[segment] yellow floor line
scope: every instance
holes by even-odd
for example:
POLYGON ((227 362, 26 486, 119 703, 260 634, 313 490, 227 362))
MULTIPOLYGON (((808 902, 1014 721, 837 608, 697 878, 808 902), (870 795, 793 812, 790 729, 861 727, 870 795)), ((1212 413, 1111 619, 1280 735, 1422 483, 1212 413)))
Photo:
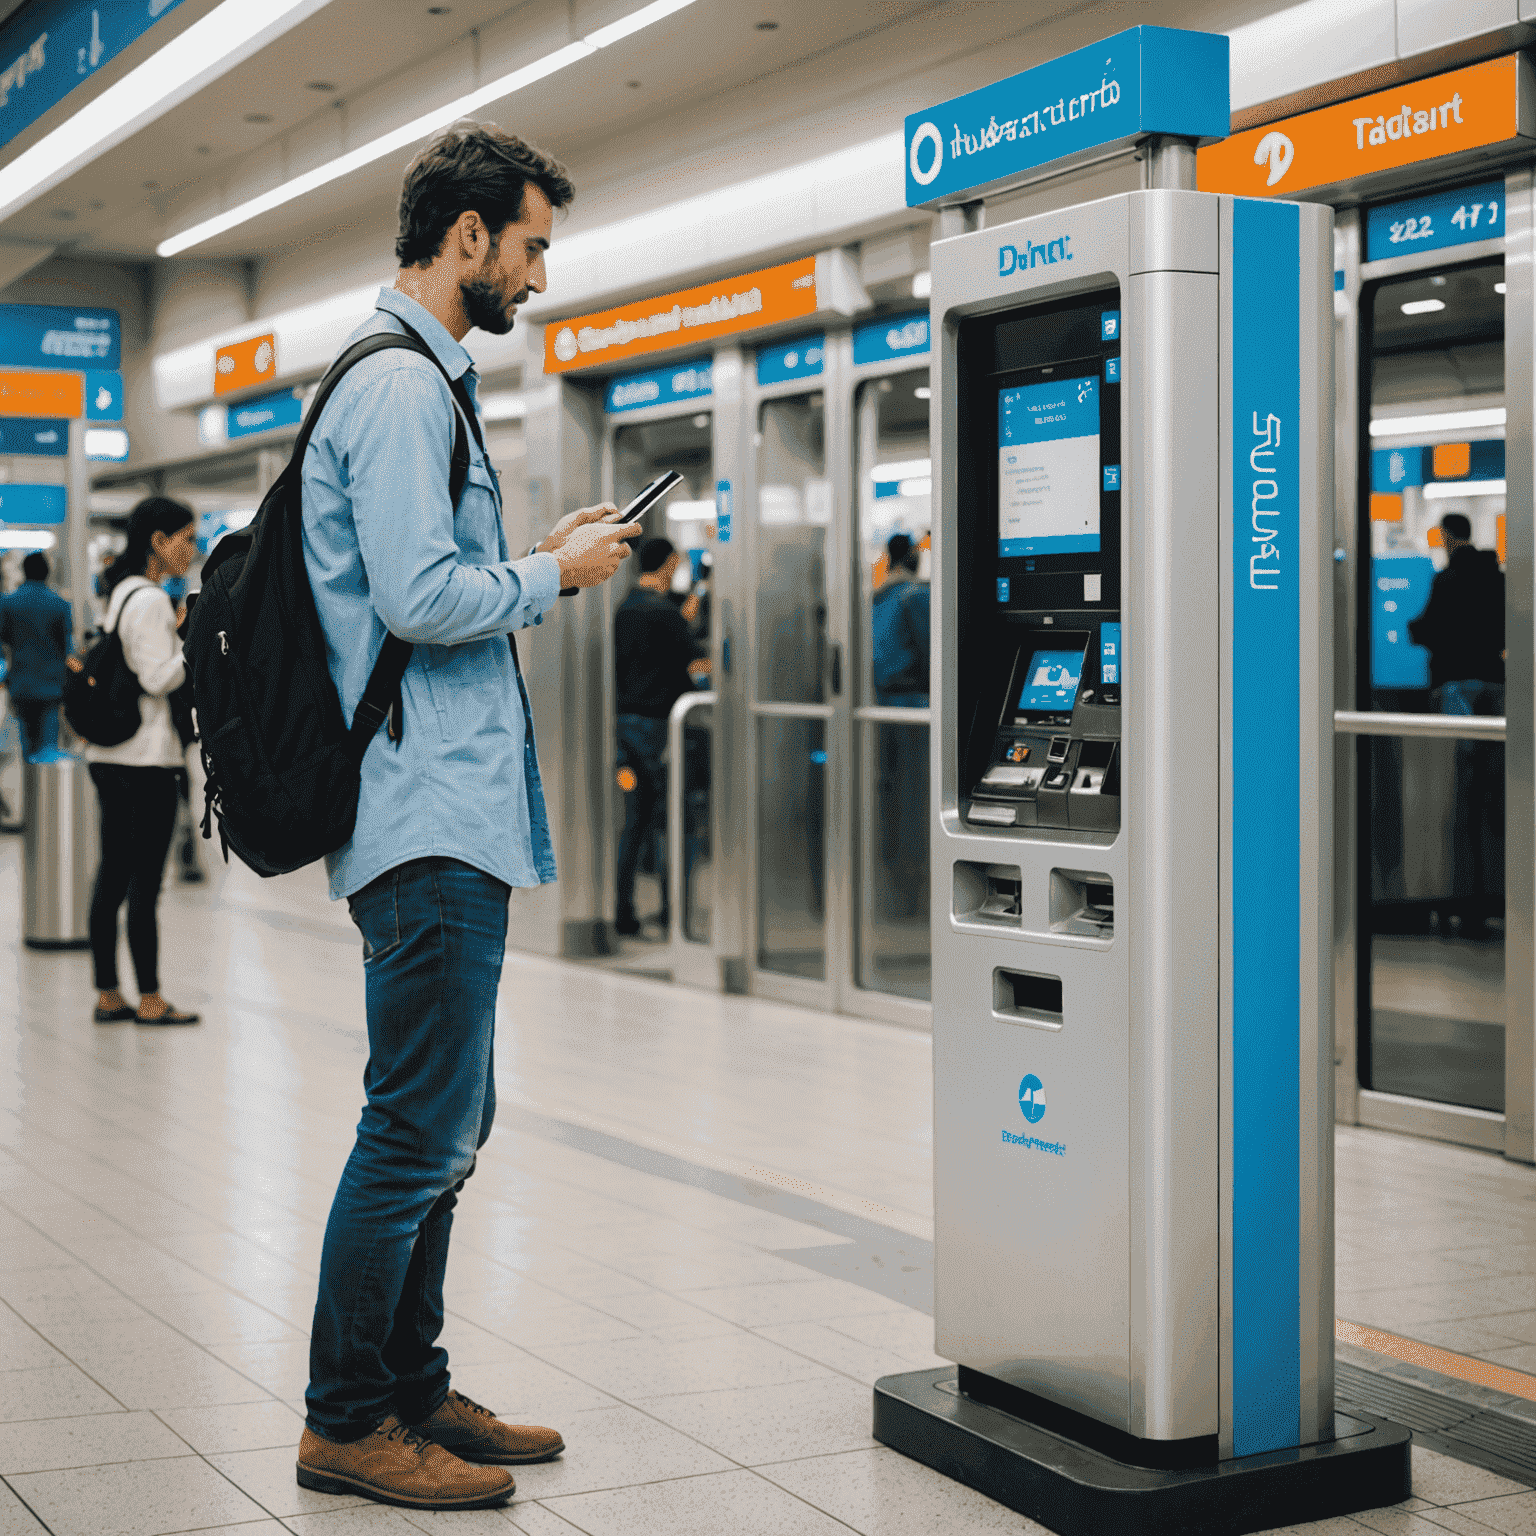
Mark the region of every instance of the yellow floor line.
POLYGON ((1420 1366, 1438 1373, 1531 1401, 1536 1401, 1536 1376, 1524 1372, 1432 1346, 1377 1329, 1338 1318, 1335 1325, 1336 1340, 1420 1366))

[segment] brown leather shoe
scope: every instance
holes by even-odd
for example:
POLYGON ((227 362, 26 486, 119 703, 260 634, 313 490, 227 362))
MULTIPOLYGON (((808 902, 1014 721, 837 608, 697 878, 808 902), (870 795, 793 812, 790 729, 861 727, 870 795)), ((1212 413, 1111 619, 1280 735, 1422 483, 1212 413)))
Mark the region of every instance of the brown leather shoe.
POLYGON ((562 1453, 565 1447, 560 1433, 546 1427, 513 1425, 500 1420, 494 1413, 450 1389, 446 1400, 432 1415, 413 1427, 466 1463, 503 1465, 536 1463, 550 1460, 562 1453))
POLYGON ((498 1507, 510 1501, 516 1486, 511 1473, 473 1466, 391 1415, 371 1434, 356 1442, 340 1444, 324 1439, 306 1426, 299 1447, 296 1472, 298 1486, 325 1493, 362 1496, 387 1504, 427 1510, 459 1510, 498 1507))

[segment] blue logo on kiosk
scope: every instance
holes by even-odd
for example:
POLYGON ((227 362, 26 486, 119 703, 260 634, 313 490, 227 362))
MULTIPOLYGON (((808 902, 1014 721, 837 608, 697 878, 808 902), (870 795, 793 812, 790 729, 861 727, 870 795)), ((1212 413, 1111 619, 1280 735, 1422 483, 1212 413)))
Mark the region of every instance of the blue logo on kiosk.
POLYGON ((1046 1110, 1046 1099, 1042 1081, 1036 1076, 1030 1073, 1022 1079, 1019 1092, 1020 1109, 1025 1119, 1031 1124, 1037 1124, 1043 1117, 1046 1110))

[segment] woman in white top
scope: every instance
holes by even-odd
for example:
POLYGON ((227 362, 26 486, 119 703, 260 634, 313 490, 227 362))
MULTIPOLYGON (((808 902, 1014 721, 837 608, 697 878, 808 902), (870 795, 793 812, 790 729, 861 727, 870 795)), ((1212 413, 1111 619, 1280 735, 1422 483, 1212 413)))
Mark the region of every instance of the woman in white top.
POLYGON ((195 516, 187 506, 164 497, 150 497, 134 508, 127 525, 128 546, 102 576, 110 597, 104 628, 120 633, 125 659, 144 692, 139 701, 141 726, 125 743, 112 747, 87 746, 86 755, 101 807, 101 858, 90 911, 89 928, 98 998, 94 1019, 101 1023, 132 1019, 141 1024, 192 1024, 199 1019, 172 1006, 159 991, 157 905, 166 859, 174 829, 185 757, 167 697, 184 683, 186 672, 173 604, 159 583, 185 574, 197 553, 195 516), (127 899, 127 938, 141 998, 135 1010, 117 987, 118 912, 127 899))

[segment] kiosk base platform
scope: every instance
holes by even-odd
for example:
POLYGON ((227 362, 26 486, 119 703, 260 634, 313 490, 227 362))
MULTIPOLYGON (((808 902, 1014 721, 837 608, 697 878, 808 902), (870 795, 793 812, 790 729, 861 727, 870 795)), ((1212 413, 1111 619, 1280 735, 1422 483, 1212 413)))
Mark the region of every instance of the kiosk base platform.
POLYGON ((1236 1536, 1400 1503, 1411 1496, 1410 1431, 1397 1426, 1337 1413, 1334 1440, 1178 1471, 1128 1465, 1104 1452, 959 1393, 954 1366, 883 1377, 874 1386, 874 1437, 884 1444, 1036 1520, 1060 1536, 1236 1536))

